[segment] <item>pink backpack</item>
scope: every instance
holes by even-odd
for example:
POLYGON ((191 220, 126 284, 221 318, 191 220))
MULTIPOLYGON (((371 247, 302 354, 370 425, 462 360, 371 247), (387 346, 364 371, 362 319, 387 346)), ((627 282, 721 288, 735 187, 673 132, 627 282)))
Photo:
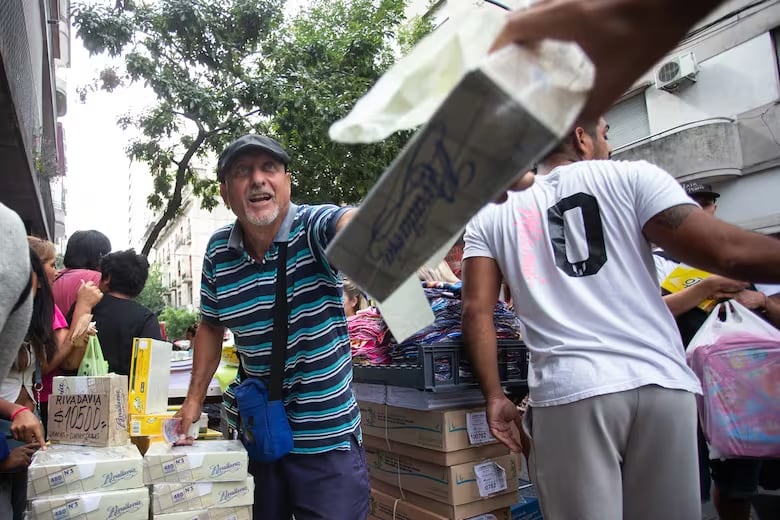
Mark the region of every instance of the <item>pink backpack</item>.
POLYGON ((698 410, 704 434, 714 449, 724 458, 756 457, 761 458, 780 458, 780 332, 737 302, 729 301, 716 307, 688 346, 687 357, 688 363, 700 379, 704 394, 698 398, 698 410), (725 319, 720 319, 721 310, 725 310, 725 319))

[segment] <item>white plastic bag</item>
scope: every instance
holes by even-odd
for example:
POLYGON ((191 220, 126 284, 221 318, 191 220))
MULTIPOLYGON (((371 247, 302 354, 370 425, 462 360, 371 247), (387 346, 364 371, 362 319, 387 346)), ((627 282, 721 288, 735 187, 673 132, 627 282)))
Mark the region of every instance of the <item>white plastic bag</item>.
POLYGON ((779 457, 780 453, 780 383, 780 332, 737 302, 729 301, 716 307, 691 342, 685 358, 702 383, 702 395, 697 397, 698 412, 703 432, 710 445, 710 458, 779 457), (721 311, 725 312, 725 320, 720 318, 721 311))
POLYGON ((689 358, 697 348, 707 345, 712 345, 729 336, 737 335, 742 336, 751 334, 775 340, 780 342, 780 331, 762 319, 735 300, 729 300, 716 306, 691 340, 686 351, 689 358), (721 310, 725 311, 725 320, 720 319, 721 310))

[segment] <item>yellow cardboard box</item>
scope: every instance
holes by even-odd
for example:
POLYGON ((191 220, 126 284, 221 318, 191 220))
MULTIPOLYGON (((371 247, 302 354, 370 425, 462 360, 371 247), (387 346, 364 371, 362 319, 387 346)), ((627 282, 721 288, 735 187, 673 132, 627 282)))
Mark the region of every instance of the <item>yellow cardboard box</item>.
POLYGON ((437 520, 441 518, 449 520, 465 520, 480 519, 480 515, 494 515, 497 520, 511 520, 510 508, 520 500, 517 491, 457 506, 445 504, 405 490, 402 498, 398 487, 378 481, 372 481, 372 507, 369 518, 380 520, 393 520, 393 506, 398 499, 395 520, 437 520), (390 505, 389 516, 387 509, 390 505))
POLYGON ((135 338, 133 345, 133 354, 130 372, 129 397, 129 409, 131 414, 151 414, 166 413, 168 406, 168 394, 169 390, 172 343, 146 338, 135 338))
MULTIPOLYGON (((673 294, 695 285, 711 275, 708 272, 688 266, 680 265, 672 271, 662 283, 661 287, 673 294)), ((711 312, 717 301, 709 299, 701 301, 698 305, 699 308, 707 312, 711 312)))
MULTIPOLYGON (((160 414, 130 414, 130 436, 159 436, 164 435, 163 429, 164 421, 168 419, 173 419, 176 412, 173 411, 160 414)), ((203 413, 200 421, 191 425, 188 431, 189 436, 197 438, 200 430, 207 428, 208 422, 208 418, 207 414, 203 413)))
POLYGON ((484 411, 484 407, 475 407, 459 409, 421 411, 361 401, 359 405, 362 417, 361 427, 364 434, 425 448, 445 452, 461 450, 473 447, 469 439, 467 423, 467 413, 484 411))
POLYGON ((367 463, 372 481, 382 481, 449 505, 460 505, 503 494, 516 493, 518 475, 517 458, 510 455, 506 455, 482 461, 474 461, 452 466, 443 466, 370 448, 366 448, 367 463), (481 477, 478 481, 478 471, 481 477))

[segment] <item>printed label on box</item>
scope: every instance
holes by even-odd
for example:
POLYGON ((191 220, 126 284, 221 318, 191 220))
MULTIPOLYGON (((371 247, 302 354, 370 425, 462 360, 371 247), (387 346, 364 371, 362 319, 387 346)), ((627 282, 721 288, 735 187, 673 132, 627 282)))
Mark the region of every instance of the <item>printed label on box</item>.
POLYGON ((467 426, 469 441, 472 445, 477 445, 495 441, 495 437, 491 433, 487 420, 485 411, 479 411, 475 412, 469 412, 466 414, 467 426))
POLYGON ((475 473, 480 496, 487 497, 493 494, 505 491, 507 487, 506 471, 499 465, 493 461, 489 461, 484 463, 474 466, 475 473))

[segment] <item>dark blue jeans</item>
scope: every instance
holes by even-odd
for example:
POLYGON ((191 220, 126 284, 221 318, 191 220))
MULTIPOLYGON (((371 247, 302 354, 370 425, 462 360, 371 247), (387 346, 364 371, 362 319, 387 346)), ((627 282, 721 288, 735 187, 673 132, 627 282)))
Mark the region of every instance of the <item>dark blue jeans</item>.
POLYGON ((291 454, 273 463, 250 462, 249 471, 254 477, 255 493, 253 518, 267 520, 289 520, 293 514, 296 520, 366 520, 369 509, 370 485, 364 449, 353 435, 351 450, 336 450, 320 454, 305 455, 291 454))

